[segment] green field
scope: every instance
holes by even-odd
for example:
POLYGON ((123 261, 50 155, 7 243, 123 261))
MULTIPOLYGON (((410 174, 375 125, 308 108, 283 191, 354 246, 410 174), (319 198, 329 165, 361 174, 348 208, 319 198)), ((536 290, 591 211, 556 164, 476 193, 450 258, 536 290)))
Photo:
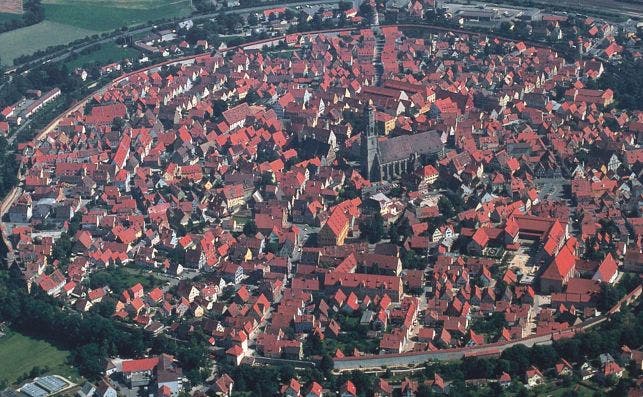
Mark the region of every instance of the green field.
POLYGON ((136 60, 140 54, 140 51, 130 47, 124 48, 113 43, 111 43, 102 45, 100 49, 92 52, 88 54, 80 55, 76 58, 65 63, 70 70, 79 67, 96 62, 100 65, 108 64, 112 62, 116 62, 125 59, 129 59, 136 60))
POLYGON ((590 397, 594 395, 596 391, 584 385, 580 384, 577 384, 572 386, 559 388, 555 388, 543 393, 541 393, 537 396, 542 397, 559 397, 563 396, 567 392, 573 391, 577 393, 579 397, 590 397))
POLYGON ((41 368, 49 367, 49 373, 61 375, 67 377, 73 381, 79 381, 79 377, 77 371, 66 362, 70 352, 60 350, 45 341, 34 339, 15 332, 10 332, 0 339, 0 379, 6 380, 12 385, 18 377, 31 371, 33 367, 37 366, 41 368))
POLYGON ((7 21, 21 19, 22 17, 22 15, 9 13, 0 13, 0 23, 6 22, 7 21))
MULTIPOLYGON (((0 58, 3 64, 12 64, 14 59, 22 55, 27 55, 51 46, 64 44, 93 35, 118 29, 124 26, 130 27, 150 21, 168 18, 189 16, 191 12, 189 5, 189 0, 44 0, 43 5, 46 20, 35 25, 0 34, 0 58)), ((0 14, 0 22, 3 15, 9 14, 0 14)))
POLYGON ((83 1, 61 0, 51 0, 43 5, 44 7, 46 20, 62 23, 81 28, 98 31, 108 31, 120 28, 124 26, 130 27, 134 25, 156 20, 189 15, 190 11, 187 1, 181 1, 171 2, 163 0, 154 0, 125 2, 113 1, 107 2, 87 0, 83 1))
POLYGON ((92 274, 90 281, 90 288, 97 288, 105 286, 109 286, 115 294, 119 295, 123 291, 134 286, 136 284, 140 282, 146 292, 156 287, 163 285, 165 280, 159 278, 141 269, 126 267, 110 267, 110 268, 98 271, 92 274))
POLYGON ((30 54, 38 50, 44 49, 50 46, 65 44, 74 40, 95 34, 96 32, 50 21, 44 21, 34 25, 0 34, 0 49, 1 59, 4 64, 12 64, 14 59, 22 55, 30 54))

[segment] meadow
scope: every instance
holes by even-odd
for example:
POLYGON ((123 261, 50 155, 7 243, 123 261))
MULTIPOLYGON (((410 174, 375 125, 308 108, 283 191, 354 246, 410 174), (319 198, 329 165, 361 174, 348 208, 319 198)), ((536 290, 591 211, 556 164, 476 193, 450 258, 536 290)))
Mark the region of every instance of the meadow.
POLYGON ((91 65, 95 63, 102 65, 123 60, 124 59, 137 59, 141 52, 131 47, 126 47, 124 48, 114 43, 101 44, 101 48, 88 54, 79 55, 73 59, 69 59, 66 63, 69 70, 86 65, 91 65))
POLYGON ((32 338, 13 331, 8 331, 7 335, 0 338, 0 380, 5 380, 10 384, 14 384, 19 377, 28 373, 36 366, 42 368, 49 367, 48 373, 62 375, 69 378, 73 381, 79 381, 79 377, 77 371, 67 363, 69 352, 61 350, 50 344, 44 341, 32 338))
POLYGON ((37 24, 11 31, 0 34, 0 58, 3 64, 7 65, 11 65, 14 59, 20 56, 33 53, 33 52, 44 49, 50 46, 65 44, 78 39, 95 34, 97 32, 51 21, 44 21, 37 24))
POLYGON ((190 14, 189 4, 186 0, 178 1, 157 0, 111 1, 85 0, 49 0, 43 3, 46 20, 62 23, 84 29, 94 30, 99 32, 108 31, 124 27, 131 27, 135 25, 161 19, 186 16, 190 14))

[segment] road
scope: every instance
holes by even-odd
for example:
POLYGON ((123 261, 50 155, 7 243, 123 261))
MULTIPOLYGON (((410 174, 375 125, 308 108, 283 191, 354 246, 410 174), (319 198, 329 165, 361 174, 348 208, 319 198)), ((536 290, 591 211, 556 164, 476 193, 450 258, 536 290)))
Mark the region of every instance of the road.
MULTIPOLYGON (((602 14, 608 14, 616 16, 622 16, 634 19, 643 19, 643 4, 628 3, 611 0, 559 0, 555 2, 555 6, 576 11, 580 14, 586 15, 589 12, 596 12, 602 14)), ((545 10, 551 10, 552 4, 552 0, 532 0, 532 7, 536 7, 545 10)), ((473 4, 485 4, 492 7, 493 3, 505 5, 511 7, 516 7, 516 1, 497 0, 492 3, 478 2, 473 2, 473 4)), ((463 0, 456 0, 452 3, 470 4, 471 2, 463 0)))
MULTIPOLYGON (((611 0, 558 0, 556 3, 557 6, 575 9, 582 14, 588 11, 593 11, 601 13, 607 13, 637 19, 643 19, 643 5, 641 4, 628 3, 611 0)), ((532 0, 535 4, 543 6, 551 6, 551 1, 541 0, 532 0)))
MULTIPOLYGON (((62 53, 57 55, 51 54, 29 61, 25 64, 32 64, 39 65, 45 62, 55 62, 66 59, 74 52, 79 52, 97 44, 103 44, 115 41, 119 39, 128 36, 136 35, 154 30, 154 26, 145 26, 147 27, 135 28, 114 36, 94 41, 89 42, 78 47, 64 49, 62 53)), ((228 14, 241 14, 243 15, 276 7, 279 5, 271 4, 271 5, 219 11, 198 15, 194 15, 185 19, 190 19, 195 22, 210 19, 218 16, 223 13, 228 14)), ((312 0, 283 4, 288 7, 293 7, 310 5, 337 4, 342 0, 312 0)), ((26 65, 24 64, 17 67, 26 65)))

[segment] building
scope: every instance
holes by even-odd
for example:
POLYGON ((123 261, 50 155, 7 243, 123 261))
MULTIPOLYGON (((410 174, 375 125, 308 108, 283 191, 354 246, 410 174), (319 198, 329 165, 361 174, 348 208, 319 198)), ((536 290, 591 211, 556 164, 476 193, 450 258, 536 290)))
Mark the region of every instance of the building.
POLYGON ((344 241, 347 236, 349 229, 349 220, 341 208, 336 208, 332 213, 324 225, 320 230, 319 235, 319 244, 323 246, 339 246, 344 245, 344 241))
POLYGON ((367 179, 373 181, 397 179, 403 174, 414 171, 420 165, 430 159, 443 156, 445 146, 436 132, 430 131, 409 135, 403 135, 389 138, 380 142, 375 113, 375 108, 371 100, 366 108, 364 113, 367 123, 367 130, 362 133, 360 150, 361 160, 361 173, 367 179))
POLYGON ((24 11, 23 4, 23 0, 2 0, 0 3, 0 13, 22 14, 24 11))
POLYGON ((167 392, 172 396, 177 396, 182 389, 183 376, 181 368, 177 366, 173 356, 164 354, 154 357, 131 360, 124 360, 121 365, 123 378, 130 387, 145 386, 155 383, 158 390, 162 389, 167 392))

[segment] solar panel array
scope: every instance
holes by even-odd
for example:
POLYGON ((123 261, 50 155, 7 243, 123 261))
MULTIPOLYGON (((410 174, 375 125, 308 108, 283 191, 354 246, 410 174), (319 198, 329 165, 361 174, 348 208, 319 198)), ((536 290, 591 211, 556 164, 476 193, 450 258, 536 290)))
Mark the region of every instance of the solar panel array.
POLYGON ((23 393, 29 396, 30 397, 46 397, 49 393, 45 390, 32 383, 27 383, 19 390, 23 393))
POLYGON ((67 386, 67 383, 60 379, 56 377, 52 376, 47 376, 36 379, 35 383, 42 388, 46 390, 51 394, 55 393, 63 389, 67 386))
POLYGON ((43 377, 37 378, 32 382, 26 384, 19 390, 24 394, 30 397, 45 397, 49 395, 54 394, 64 389, 70 385, 61 379, 57 377, 53 376, 45 376, 43 377))

